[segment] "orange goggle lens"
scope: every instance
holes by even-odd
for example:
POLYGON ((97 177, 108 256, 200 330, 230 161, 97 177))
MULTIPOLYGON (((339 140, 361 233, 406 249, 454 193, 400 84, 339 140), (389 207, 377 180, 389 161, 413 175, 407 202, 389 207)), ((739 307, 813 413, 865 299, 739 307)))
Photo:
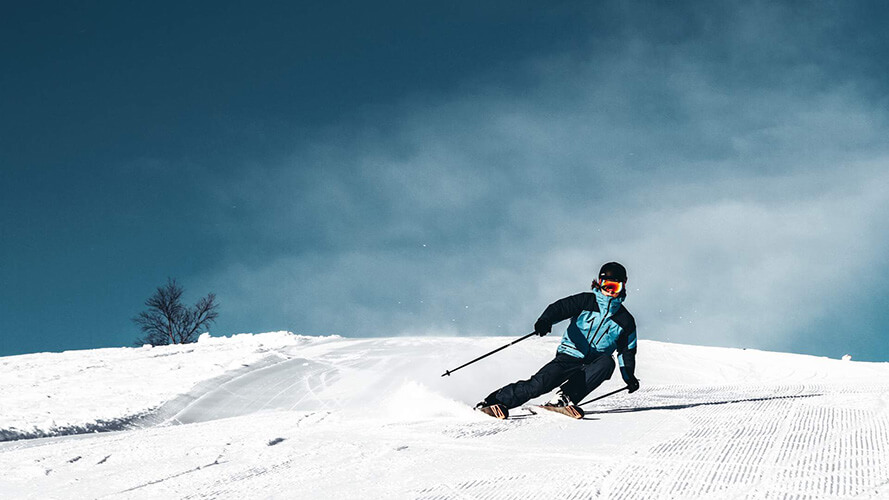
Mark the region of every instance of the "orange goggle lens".
POLYGON ((614 295, 620 294, 623 290, 624 283, 616 281, 602 280, 599 285, 600 289, 604 292, 609 294, 614 295))

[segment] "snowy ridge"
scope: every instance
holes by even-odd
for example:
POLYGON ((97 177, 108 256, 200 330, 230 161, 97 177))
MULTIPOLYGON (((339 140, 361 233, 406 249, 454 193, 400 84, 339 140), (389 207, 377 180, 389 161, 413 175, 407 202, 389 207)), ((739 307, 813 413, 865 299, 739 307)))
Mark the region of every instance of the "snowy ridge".
MULTIPOLYGON (((367 498, 889 498, 889 381, 888 363, 862 363, 788 354, 641 341, 638 372, 643 388, 633 395, 621 393, 586 406, 587 416, 578 422, 558 415, 535 415, 515 408, 509 420, 499 421, 472 411, 470 406, 498 385, 528 376, 553 355, 558 338, 530 339, 445 378, 440 373, 508 341, 503 338, 403 338, 357 339, 303 337, 280 333, 202 340, 199 344, 149 349, 107 349, 75 353, 32 355, 0 359, 4 403, 3 428, 38 432, 49 411, 54 421, 91 431, 90 409, 104 403, 98 412, 106 422, 119 417, 122 431, 0 443, 0 496, 13 498, 80 497, 143 498, 353 498, 357 490, 367 498), (131 385, 150 376, 167 384, 166 389, 140 389, 131 385), (147 414, 126 422, 132 408, 145 408, 147 414), (105 383, 93 380, 93 371, 104 370, 105 383), (7 412, 6 395, 19 404, 7 412), (34 390, 51 397, 29 397, 34 390)), ((610 380, 596 394, 621 387, 618 380, 610 380)))
POLYGON ((140 413, 107 420, 100 419, 92 422, 62 426, 54 426, 48 429, 36 429, 29 431, 21 431, 15 428, 7 429, 0 429, 0 442, 8 441, 93 433, 129 430, 147 427, 164 423, 174 418, 179 413, 212 389, 249 372, 281 362, 281 358, 276 355, 263 358, 249 365, 244 365, 239 368, 198 383, 186 393, 179 395, 157 407, 146 410, 140 413))
POLYGON ((0 414, 0 441, 23 438, 41 437, 108 430, 117 430, 154 424, 162 406, 173 406, 191 392, 216 385, 238 374, 284 359, 276 350, 285 345, 294 346, 311 339, 286 332, 276 332, 259 335, 243 334, 227 339, 202 336, 197 344, 158 347, 103 349, 32 354, 0 358, 0 393, 4 393, 3 410, 0 414))

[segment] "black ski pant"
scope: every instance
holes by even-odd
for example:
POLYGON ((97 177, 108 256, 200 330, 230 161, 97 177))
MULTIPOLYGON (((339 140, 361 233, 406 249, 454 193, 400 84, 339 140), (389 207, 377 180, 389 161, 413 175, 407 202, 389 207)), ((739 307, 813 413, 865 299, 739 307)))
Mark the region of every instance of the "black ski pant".
POLYGON ((509 408, 514 408, 520 406, 528 401, 551 391, 561 385, 562 392, 567 395, 574 404, 580 403, 582 399, 605 381, 610 378, 615 368, 615 363, 610 355, 598 354, 585 358, 579 358, 563 353, 557 353, 554 359, 546 364, 535 374, 529 379, 516 382, 505 386, 491 393, 485 400, 488 404, 500 403, 509 408))

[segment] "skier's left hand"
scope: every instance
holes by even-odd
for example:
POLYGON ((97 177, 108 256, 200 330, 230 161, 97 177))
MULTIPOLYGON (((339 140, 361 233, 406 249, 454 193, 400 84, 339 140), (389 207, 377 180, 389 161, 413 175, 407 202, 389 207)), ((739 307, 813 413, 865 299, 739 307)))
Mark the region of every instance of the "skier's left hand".
POLYGON ((628 391, 628 393, 632 393, 639 389, 640 383, 639 385, 639 380, 633 376, 631 376, 629 380, 626 380, 628 391))
POLYGON ((545 321, 541 319, 536 322, 534 326, 534 333, 536 333, 540 336, 544 336, 549 333, 550 333, 552 329, 552 325, 545 321))

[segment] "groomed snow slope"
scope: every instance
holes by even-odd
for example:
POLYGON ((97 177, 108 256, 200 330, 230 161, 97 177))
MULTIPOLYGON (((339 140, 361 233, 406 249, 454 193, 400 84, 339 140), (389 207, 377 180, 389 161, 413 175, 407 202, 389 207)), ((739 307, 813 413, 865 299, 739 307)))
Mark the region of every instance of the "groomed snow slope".
MULTIPOLYGON (((302 337, 281 332, 221 339, 205 337, 197 344, 148 349, 108 349, 0 358, 0 438, 9 439, 58 434, 70 435, 0 442, 0 498, 680 498, 889 498, 889 363, 863 363, 748 350, 699 347, 641 341, 638 360, 642 389, 633 395, 622 393, 587 406, 584 421, 515 410, 511 419, 502 422, 471 411, 471 406, 494 388, 530 374, 553 356, 558 337, 532 338, 445 378, 440 374, 506 342, 505 338, 416 338, 358 339, 302 337), (110 432, 74 434, 86 430, 114 430, 110 432)), ((591 396, 621 387, 618 374, 591 396)))

